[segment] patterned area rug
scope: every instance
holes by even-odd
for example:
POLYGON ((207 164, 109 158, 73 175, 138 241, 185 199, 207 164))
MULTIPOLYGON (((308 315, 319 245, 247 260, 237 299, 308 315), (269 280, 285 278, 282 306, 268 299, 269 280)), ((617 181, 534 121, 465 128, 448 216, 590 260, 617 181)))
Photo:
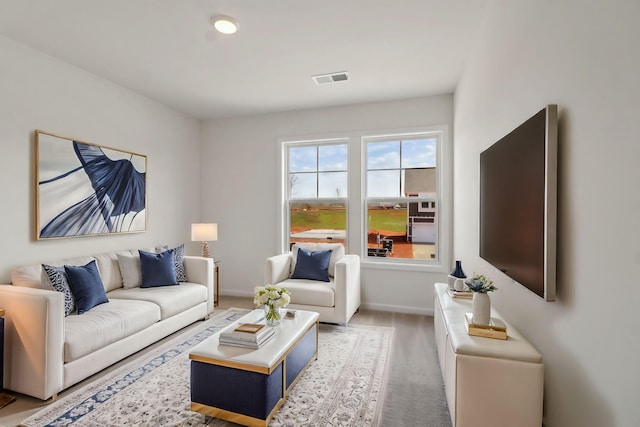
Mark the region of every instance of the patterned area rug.
MULTIPOLYGON (((72 425, 89 427, 124 426, 235 426, 236 424, 190 412, 189 371, 188 351, 196 344, 248 312, 244 310, 232 308, 171 339, 154 350, 48 406, 23 422, 22 426, 31 427, 72 425)), ((347 327, 321 324, 319 331, 319 358, 311 365, 291 391, 282 407, 268 425, 276 427, 313 426, 379 426, 384 390, 384 373, 390 354, 393 328, 353 325, 347 327)))

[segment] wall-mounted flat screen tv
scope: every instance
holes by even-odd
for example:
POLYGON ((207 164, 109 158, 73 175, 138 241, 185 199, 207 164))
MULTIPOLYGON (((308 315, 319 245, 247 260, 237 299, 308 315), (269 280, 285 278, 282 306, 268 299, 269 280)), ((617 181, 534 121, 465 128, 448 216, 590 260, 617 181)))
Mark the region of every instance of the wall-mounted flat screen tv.
POLYGON ((557 105, 548 105, 480 154, 480 256, 512 279, 548 301, 554 301, 556 294, 556 241, 557 193, 557 105))

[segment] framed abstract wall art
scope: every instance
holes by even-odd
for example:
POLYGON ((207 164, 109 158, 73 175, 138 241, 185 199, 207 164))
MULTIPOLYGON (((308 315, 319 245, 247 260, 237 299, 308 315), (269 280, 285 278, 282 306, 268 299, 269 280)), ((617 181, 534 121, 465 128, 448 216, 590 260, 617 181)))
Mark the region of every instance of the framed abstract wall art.
POLYGON ((35 136, 36 176, 36 236, 38 240, 45 239, 139 232, 146 231, 146 156, 64 137, 38 130, 35 136))

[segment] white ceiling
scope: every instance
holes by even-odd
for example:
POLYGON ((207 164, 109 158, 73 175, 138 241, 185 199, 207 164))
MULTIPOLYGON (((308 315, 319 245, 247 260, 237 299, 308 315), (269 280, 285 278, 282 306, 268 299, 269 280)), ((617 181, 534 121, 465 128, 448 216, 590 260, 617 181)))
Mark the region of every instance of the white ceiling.
POLYGON ((0 0, 0 34, 32 47, 195 117, 204 119, 399 99, 453 92, 473 42, 481 27, 487 0, 94 0, 0 0), (240 23, 240 31, 231 37, 216 33, 210 23, 211 17, 218 14, 230 15, 240 23), (338 71, 349 71, 350 81, 317 86, 310 76, 338 71))

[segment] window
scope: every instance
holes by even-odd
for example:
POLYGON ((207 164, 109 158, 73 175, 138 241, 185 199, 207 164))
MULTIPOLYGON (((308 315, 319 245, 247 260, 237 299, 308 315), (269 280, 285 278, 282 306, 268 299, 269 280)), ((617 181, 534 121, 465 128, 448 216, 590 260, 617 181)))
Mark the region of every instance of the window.
POLYGON ((294 242, 341 242, 349 252, 359 254, 368 268, 430 270, 448 273, 451 253, 451 202, 450 193, 451 171, 451 146, 447 142, 447 126, 425 128, 382 134, 351 133, 343 136, 311 140, 281 140, 281 185, 279 209, 281 250, 289 250, 294 242))
POLYGON ((320 142, 308 141, 285 143, 287 187, 285 194, 287 209, 286 227, 288 231, 286 239, 288 248, 295 242, 332 242, 346 244, 346 237, 348 184, 347 163, 347 141, 320 142))
POLYGON ((418 134, 382 137, 363 137, 365 148, 366 209, 365 216, 366 243, 367 258, 388 258, 438 261, 439 257, 438 251, 439 229, 438 219, 439 191, 438 151, 440 146, 441 132, 431 132, 418 134))

